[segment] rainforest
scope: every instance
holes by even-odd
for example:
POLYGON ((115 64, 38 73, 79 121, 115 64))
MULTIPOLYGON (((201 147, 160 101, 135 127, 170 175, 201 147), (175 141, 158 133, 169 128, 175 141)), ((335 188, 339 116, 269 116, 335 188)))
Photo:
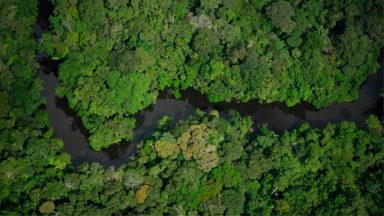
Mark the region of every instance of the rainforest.
POLYGON ((384 77, 384 0, 172 0, 0 0, 0 215, 271 215, 384 215, 384 77))

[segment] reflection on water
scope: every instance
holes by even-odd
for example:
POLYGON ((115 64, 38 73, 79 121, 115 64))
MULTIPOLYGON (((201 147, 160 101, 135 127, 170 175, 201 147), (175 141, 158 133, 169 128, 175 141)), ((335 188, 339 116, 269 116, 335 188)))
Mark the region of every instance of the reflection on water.
MULTIPOLYGON (((155 104, 142 111, 136 115, 136 127, 132 141, 113 145, 106 149, 99 152, 92 151, 87 142, 88 132, 82 125, 75 112, 69 108, 65 99, 56 98, 54 90, 59 83, 57 76, 57 70, 59 62, 51 60, 39 53, 36 58, 40 63, 39 75, 44 82, 44 90, 42 94, 47 100, 46 107, 51 124, 54 129, 54 135, 64 141, 64 150, 72 156, 72 164, 77 165, 84 162, 98 162, 106 166, 118 166, 126 162, 135 152, 136 144, 144 138, 150 136, 155 129, 157 121, 165 115, 172 116, 175 122, 184 119, 198 109, 207 110, 216 109, 224 116, 231 109, 235 110, 241 114, 252 116, 256 127, 267 122, 268 126, 278 132, 290 130, 301 123, 308 122, 313 127, 323 127, 327 124, 339 122, 344 120, 353 121, 360 127, 364 126, 365 118, 370 114, 383 115, 383 100, 379 95, 383 88, 383 58, 381 58, 381 68, 379 72, 369 77, 359 92, 359 99, 353 102, 335 104, 328 108, 317 111, 310 103, 302 103, 290 108, 281 103, 264 104, 262 105, 253 100, 246 103, 209 103, 206 97, 191 89, 184 91, 180 100, 176 100, 167 92, 161 92, 155 104)), ((41 0, 39 6, 39 15, 34 30, 35 36, 40 40, 43 32, 50 31, 48 19, 54 7, 46 0, 41 0)))
POLYGON ((106 166, 114 165, 117 166, 122 164, 127 161, 129 157, 135 153, 136 144, 144 138, 150 136, 155 129, 157 121, 161 119, 164 115, 172 116, 175 122, 185 118, 194 112, 197 108, 208 111, 214 109, 218 110, 224 115, 231 109, 235 110, 241 114, 252 116, 256 127, 265 123, 278 132, 282 132, 285 130, 290 130, 299 124, 304 122, 308 122, 314 127, 324 127, 326 124, 339 122, 344 120, 353 121, 360 127, 364 126, 365 118, 372 113, 383 116, 383 100, 379 95, 383 87, 383 70, 369 77, 360 90, 359 99, 350 103, 343 103, 335 104, 328 108, 319 110, 310 104, 306 103, 302 103, 292 107, 288 107, 281 103, 263 104, 259 104, 255 99, 246 103, 210 103, 205 96, 192 89, 184 91, 180 100, 173 98, 169 92, 161 92, 155 104, 142 111, 135 116, 136 120, 136 127, 132 141, 113 145, 108 148, 98 152, 91 150, 87 142, 88 132, 82 125, 80 120, 72 109, 69 108, 65 99, 56 98, 54 91, 55 86, 60 83, 56 75, 58 62, 51 61, 42 55, 38 55, 38 59, 41 65, 39 73, 44 82, 44 88, 43 95, 47 101, 46 108, 48 112, 51 124, 54 129, 54 135, 62 139, 65 144, 64 148, 72 157, 72 161, 75 165, 84 162, 98 162, 106 166))

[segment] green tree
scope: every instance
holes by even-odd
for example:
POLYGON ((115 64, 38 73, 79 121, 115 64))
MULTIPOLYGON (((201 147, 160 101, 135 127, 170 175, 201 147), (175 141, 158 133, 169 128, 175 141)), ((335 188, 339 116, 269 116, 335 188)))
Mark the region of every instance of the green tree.
POLYGON ((49 201, 44 202, 42 205, 41 205, 39 209, 40 213, 45 214, 55 213, 54 212, 55 206, 53 202, 49 201))
POLYGON ((170 157, 172 159, 178 158, 177 157, 180 152, 180 149, 177 143, 177 140, 171 135, 173 134, 165 133, 164 133, 159 141, 158 139, 154 144, 154 146, 159 156, 162 158, 170 157))
POLYGON ((276 2, 267 7, 267 14, 270 19, 271 19, 272 23, 275 27, 280 28, 282 32, 288 33, 292 32, 296 25, 296 24, 292 19, 292 18, 295 14, 295 12, 291 5, 288 1, 280 0, 276 2))
POLYGON ((210 130, 204 123, 199 125, 192 125, 187 131, 180 135, 177 141, 185 159, 189 160, 193 158, 199 166, 199 168, 205 171, 209 171, 213 168, 217 166, 219 162, 219 158, 216 152, 217 152, 216 146, 208 143, 209 139, 210 130))

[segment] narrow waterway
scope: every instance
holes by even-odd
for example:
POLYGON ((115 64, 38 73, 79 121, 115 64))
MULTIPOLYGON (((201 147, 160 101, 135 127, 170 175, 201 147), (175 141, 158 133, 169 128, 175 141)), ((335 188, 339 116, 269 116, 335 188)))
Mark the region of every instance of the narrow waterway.
MULTIPOLYGON (((224 115, 232 109, 244 115, 252 116, 256 127, 265 123, 271 128, 279 132, 289 130, 306 121, 313 127, 323 127, 330 123, 334 123, 346 120, 355 122, 359 127, 363 127, 366 117, 370 114, 383 115, 383 100, 379 93, 383 91, 383 72, 384 58, 381 58, 381 69, 375 74, 369 77, 360 90, 358 100, 348 103, 337 103, 326 109, 316 110, 311 104, 302 103, 290 108, 281 103, 260 104, 255 100, 245 103, 210 103, 205 96, 196 91, 190 89, 182 92, 182 98, 177 100, 167 92, 162 92, 154 105, 142 111, 136 115, 136 126, 133 141, 119 143, 99 152, 92 151, 87 142, 88 132, 82 125, 75 112, 69 108, 65 99, 61 99, 55 96, 55 88, 59 83, 57 73, 59 62, 51 60, 39 52, 36 59, 40 62, 39 76, 44 82, 44 89, 42 94, 47 100, 46 107, 51 124, 54 129, 54 135, 64 141, 64 150, 71 155, 73 164, 77 165, 84 162, 98 162, 106 166, 118 166, 126 162, 135 152, 136 144, 153 132, 158 121, 165 115, 172 116, 175 122, 184 119, 198 109, 207 110, 216 109, 224 115)), ((41 34, 50 30, 48 22, 49 15, 52 11, 52 7, 47 0, 40 1, 38 21, 34 29, 37 38, 41 40, 41 34)))

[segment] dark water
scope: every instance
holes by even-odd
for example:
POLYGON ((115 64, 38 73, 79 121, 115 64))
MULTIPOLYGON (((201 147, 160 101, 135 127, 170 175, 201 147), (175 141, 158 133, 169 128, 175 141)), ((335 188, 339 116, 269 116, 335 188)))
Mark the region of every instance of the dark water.
MULTIPOLYGON (((370 114, 383 115, 383 100, 379 95, 383 88, 383 58, 381 58, 381 69, 375 74, 369 77, 359 92, 359 99, 353 102, 335 104, 326 109, 316 110, 311 104, 302 103, 290 108, 281 103, 274 103, 261 105, 254 100, 246 103, 209 103, 206 97, 193 90, 183 91, 181 100, 176 100, 167 92, 162 92, 154 105, 142 111, 136 115, 136 126, 133 141, 112 145, 107 149, 97 152, 91 150, 87 142, 87 132, 75 112, 68 107, 65 99, 60 99, 55 96, 54 89, 59 83, 57 75, 58 62, 53 61, 41 54, 37 54, 40 64, 39 75, 44 82, 43 96, 48 100, 46 106, 51 124, 54 129, 54 135, 64 141, 64 150, 72 156, 72 164, 77 165, 83 162, 98 162, 106 166, 118 166, 126 162, 135 152, 135 146, 142 139, 151 135, 155 128, 157 121, 165 115, 172 116, 177 121, 185 118, 194 112, 197 108, 205 110, 215 109, 224 114, 233 109, 244 115, 252 116, 256 127, 261 124, 267 123, 269 127, 279 132, 290 130, 302 122, 308 122, 314 127, 323 127, 330 123, 336 123, 344 120, 353 121, 359 126, 363 128, 366 117, 370 114)), ((48 19, 52 7, 45 1, 40 1, 38 22, 34 29, 39 41, 43 32, 49 31, 48 19)))

